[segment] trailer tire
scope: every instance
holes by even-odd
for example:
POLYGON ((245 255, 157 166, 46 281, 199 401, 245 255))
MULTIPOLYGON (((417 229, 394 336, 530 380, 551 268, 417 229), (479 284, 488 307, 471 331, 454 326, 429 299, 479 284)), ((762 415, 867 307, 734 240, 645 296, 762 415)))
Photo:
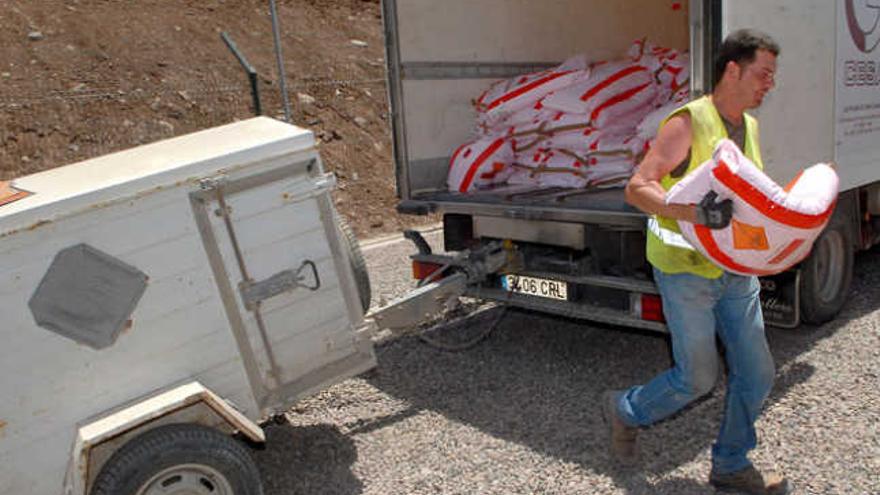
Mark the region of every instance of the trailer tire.
POLYGON ((337 215, 337 223, 344 243, 344 247, 347 251, 358 292, 361 307, 364 314, 369 310, 371 302, 371 287, 369 275, 364 257, 358 240, 353 231, 348 224, 341 216, 337 215))
POLYGON ((810 254, 801 266, 802 271, 800 297, 802 322, 817 325, 833 319, 841 310, 847 298, 853 275, 854 255, 851 229, 845 221, 834 218, 816 241, 810 254))
POLYGON ((168 492, 176 483, 183 492, 210 495, 263 495, 259 472, 247 449, 233 438, 214 429, 199 424, 172 424, 153 429, 135 437, 115 452, 104 465, 98 475, 91 491, 91 495, 151 495, 168 492))

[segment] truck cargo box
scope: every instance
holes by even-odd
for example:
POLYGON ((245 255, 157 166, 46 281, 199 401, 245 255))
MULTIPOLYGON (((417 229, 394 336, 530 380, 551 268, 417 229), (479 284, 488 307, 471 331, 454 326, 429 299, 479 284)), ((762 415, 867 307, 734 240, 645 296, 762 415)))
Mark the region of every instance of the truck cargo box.
POLYGON ((673 10, 668 2, 633 0, 618 2, 568 0, 553 2, 491 0, 478 2, 458 1, 438 3, 425 0, 388 0, 384 2, 388 50, 389 78, 393 120, 398 190, 404 211, 437 210, 452 213, 470 213, 564 221, 598 221, 640 228, 645 216, 624 202, 622 190, 566 190, 554 188, 524 192, 522 186, 464 195, 446 191, 446 175, 452 151, 473 137, 475 114, 471 101, 496 80, 555 66, 572 55, 585 54, 590 61, 622 58, 634 40, 645 38, 658 45, 687 51, 689 44, 688 6, 673 10))

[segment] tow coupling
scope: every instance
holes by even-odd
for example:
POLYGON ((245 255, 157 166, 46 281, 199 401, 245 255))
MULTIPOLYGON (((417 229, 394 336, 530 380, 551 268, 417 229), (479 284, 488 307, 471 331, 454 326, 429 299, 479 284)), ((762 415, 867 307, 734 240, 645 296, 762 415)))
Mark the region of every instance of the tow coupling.
POLYGON ((510 258, 509 252, 501 241, 494 241, 474 249, 461 251, 454 256, 443 256, 433 255, 428 244, 417 231, 407 231, 404 236, 413 242, 419 250, 417 257, 435 259, 436 270, 421 279, 418 287, 409 293, 372 312, 369 316, 373 318, 379 328, 394 331, 413 327, 430 320, 443 311, 449 310, 457 306, 458 298, 464 294, 468 286, 480 283, 493 274, 500 272, 508 265, 510 258))

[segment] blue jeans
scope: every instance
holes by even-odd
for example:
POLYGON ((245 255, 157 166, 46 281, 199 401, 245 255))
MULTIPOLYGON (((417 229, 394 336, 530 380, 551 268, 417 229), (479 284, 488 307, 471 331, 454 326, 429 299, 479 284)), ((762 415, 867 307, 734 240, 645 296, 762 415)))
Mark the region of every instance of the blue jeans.
POLYGON ((757 278, 724 273, 719 279, 709 279, 689 274, 666 274, 654 268, 655 279, 661 295, 664 312, 671 335, 674 366, 643 385, 633 387, 626 391, 618 405, 620 417, 631 426, 649 425, 669 416, 713 388, 719 373, 719 356, 716 346, 716 332, 724 347, 728 371, 727 392, 724 407, 724 415, 719 434, 712 448, 713 471, 719 474, 729 473, 751 466, 746 454, 756 446, 755 421, 772 386, 776 369, 767 343, 759 297, 760 286, 757 278))

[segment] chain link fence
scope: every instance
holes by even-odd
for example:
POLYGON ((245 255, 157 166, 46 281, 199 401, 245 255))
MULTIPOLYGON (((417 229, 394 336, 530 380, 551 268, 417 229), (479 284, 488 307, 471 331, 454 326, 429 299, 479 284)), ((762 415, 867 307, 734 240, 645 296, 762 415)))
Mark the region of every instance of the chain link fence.
MULTIPOLYGON (((198 78, 188 78, 185 85, 164 81, 103 81, 80 77, 75 85, 66 90, 42 88, 38 81, 25 91, 7 92, 0 95, 0 112, 5 122, 0 131, 0 179, 5 180, 160 140, 252 117, 255 107, 250 85, 244 72, 233 72, 225 65, 222 70, 200 67, 198 78)), ((381 78, 336 78, 304 76, 286 79, 292 106, 292 123, 313 129, 320 141, 330 143, 330 164, 362 154, 367 143, 377 152, 386 150, 388 143, 385 80, 381 78)), ((265 76, 258 81, 264 115, 284 119, 284 113, 277 81, 265 76)))

